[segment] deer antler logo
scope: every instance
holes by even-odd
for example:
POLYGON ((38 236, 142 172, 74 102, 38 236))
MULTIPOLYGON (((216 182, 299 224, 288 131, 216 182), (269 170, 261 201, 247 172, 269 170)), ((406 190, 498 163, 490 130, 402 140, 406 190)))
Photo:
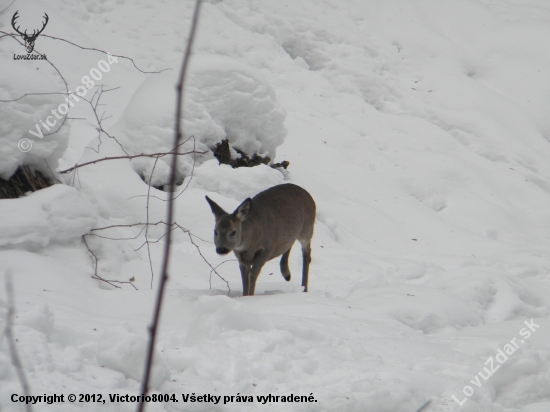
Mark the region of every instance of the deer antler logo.
POLYGON ((37 38, 42 32, 46 26, 49 20, 48 14, 44 13, 45 20, 43 26, 40 30, 34 30, 32 35, 27 35, 27 29, 23 34, 19 29, 20 26, 15 26, 18 15, 18 11, 16 11, 12 18, 12 26, 16 32, 20 34, 25 42, 25 45, 27 53, 32 53, 34 49, 34 44, 37 38))

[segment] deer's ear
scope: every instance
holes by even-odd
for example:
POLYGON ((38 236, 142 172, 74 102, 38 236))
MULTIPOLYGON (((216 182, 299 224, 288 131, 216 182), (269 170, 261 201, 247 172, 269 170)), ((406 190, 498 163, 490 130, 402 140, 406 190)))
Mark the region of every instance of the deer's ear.
POLYGON ((244 221, 248 216, 250 211, 252 201, 251 198, 248 198, 242 202, 239 206, 233 213, 240 221, 244 221))
POLYGON ((227 214, 221 207, 207 196, 205 196, 205 197, 211 208, 212 212, 215 216, 217 218, 219 218, 227 214))

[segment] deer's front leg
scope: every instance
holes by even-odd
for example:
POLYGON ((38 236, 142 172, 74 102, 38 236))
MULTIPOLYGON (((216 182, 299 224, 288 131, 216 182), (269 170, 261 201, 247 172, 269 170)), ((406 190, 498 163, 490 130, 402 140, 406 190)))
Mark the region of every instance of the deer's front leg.
POLYGON ((250 253, 246 251, 240 252, 234 251, 234 253, 237 258, 239 262, 239 266, 241 274, 243 287, 243 296, 247 296, 249 295, 251 267, 254 261, 255 256, 250 253))
POLYGON ((254 296, 256 281, 259 275, 262 268, 267 261, 266 256, 267 258, 267 252, 263 249, 258 249, 254 255, 254 260, 250 272, 249 277, 250 281, 249 288, 249 294, 254 296))
POLYGON ((243 262, 243 263, 240 262, 239 266, 240 268, 242 280, 243 288, 243 296, 248 296, 249 294, 250 277, 251 267, 250 265, 243 262))

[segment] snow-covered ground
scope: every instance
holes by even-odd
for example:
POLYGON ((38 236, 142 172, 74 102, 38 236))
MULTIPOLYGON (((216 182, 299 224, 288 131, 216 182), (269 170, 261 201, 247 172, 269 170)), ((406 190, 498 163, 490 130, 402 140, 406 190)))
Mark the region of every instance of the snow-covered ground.
MULTIPOLYGON (((235 169, 218 163, 210 154, 182 157, 179 172, 186 190, 177 199, 176 221, 195 236, 177 229, 152 381, 153 393, 175 395, 179 402, 149 403, 148 411, 326 411, 413 412, 429 401, 423 411, 543 412, 550 411, 550 4, 546 0, 215 0, 204 2, 185 103, 185 135, 195 137, 184 147, 202 150, 227 136, 237 149, 256 151, 291 163, 287 174, 265 166, 235 169), (283 281, 277 259, 264 266, 254 297, 242 298, 238 263, 216 255, 211 239, 214 220, 203 195, 207 194, 228 211, 261 190, 286 181, 301 185, 314 196, 317 212, 308 294, 301 293, 301 255, 298 244, 290 256, 291 282, 283 281), (316 402, 259 401, 259 396, 313 396, 316 402), (219 404, 184 401, 181 394, 221 396, 219 404), (212 273, 199 251, 229 283, 212 273)), ((167 162, 142 159, 101 162, 63 176, 63 183, 16 200, 0 200, 0 329, 5 325, 7 308, 4 277, 12 273, 17 314, 14 330, 32 395, 65 394, 65 403, 33 405, 34 411, 134 411, 137 403, 109 401, 109 395, 137 395, 160 264, 163 226, 148 229, 153 276, 140 227, 90 231, 94 228, 164 220, 166 193, 152 188, 147 217, 147 180, 158 186, 166 183, 167 162), (128 282, 117 288, 93 279, 94 265, 80 236, 91 233, 85 240, 98 259, 98 274, 105 279, 128 282), (106 403, 67 403, 68 394, 101 394, 106 403)), ((172 136, 175 80, 188 33, 194 1, 108 0, 0 0, 0 30, 12 34, 11 17, 19 9, 21 28, 39 28, 45 11, 50 21, 34 47, 52 62, 13 60, 12 54, 25 54, 23 46, 10 37, 0 37, 0 100, 16 99, 24 94, 74 91, 106 55, 92 50, 84 50, 46 35, 133 58, 138 68, 120 57, 98 83, 114 90, 103 93, 97 114, 105 113, 104 127, 131 155, 168 150, 172 136)), ((27 133, 64 101, 61 94, 28 96, 14 102, 0 102, 0 177, 6 177, 20 164, 60 170, 101 157, 124 155, 118 143, 104 135, 98 140, 97 122, 88 102, 75 102, 60 130, 40 138, 27 133), (16 148, 21 137, 30 139, 34 147, 25 153, 16 148)), ((22 393, 4 335, 0 339, 0 411, 23 411, 25 406, 10 399, 22 393)))

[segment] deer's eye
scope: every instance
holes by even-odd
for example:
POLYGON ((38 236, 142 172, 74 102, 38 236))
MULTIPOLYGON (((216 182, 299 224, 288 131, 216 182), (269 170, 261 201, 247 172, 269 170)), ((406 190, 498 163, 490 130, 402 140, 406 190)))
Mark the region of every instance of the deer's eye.
POLYGON ((214 230, 214 235, 217 236, 218 234, 216 230, 214 230))
POLYGON ((234 230, 230 233, 230 237, 234 237, 236 235, 236 231, 234 230))

